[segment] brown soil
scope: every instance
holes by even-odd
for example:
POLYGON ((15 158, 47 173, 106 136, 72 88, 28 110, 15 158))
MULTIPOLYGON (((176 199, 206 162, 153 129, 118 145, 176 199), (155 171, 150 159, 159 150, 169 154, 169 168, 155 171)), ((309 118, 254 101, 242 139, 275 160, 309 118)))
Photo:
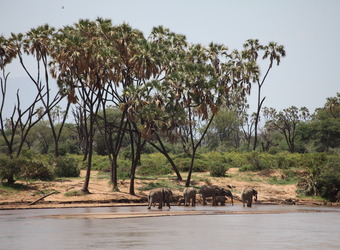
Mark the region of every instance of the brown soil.
MULTIPOLYGON (((29 182, 16 182, 24 185, 25 189, 21 191, 8 191, 5 189, 0 189, 0 209, 46 208, 74 207, 117 206, 147 205, 147 193, 150 191, 141 191, 142 187, 156 180, 135 179, 135 191, 136 195, 129 195, 129 180, 119 181, 119 191, 113 191, 112 187, 107 178, 102 178, 101 175, 94 171, 91 174, 89 189, 91 193, 86 195, 72 196, 65 196, 65 193, 80 191, 83 185, 85 172, 82 170, 80 178, 61 179, 50 182, 39 181, 29 182), (54 191, 58 191, 42 200, 41 197, 54 191)), ((274 171, 254 173, 248 173, 238 172, 237 168, 228 169, 227 177, 221 178, 210 177, 208 173, 194 173, 193 185, 198 186, 206 184, 217 185, 225 187, 229 185, 234 187, 232 191, 235 203, 240 205, 240 194, 243 188, 247 186, 253 186, 258 192, 258 203, 267 204, 265 203, 277 204, 282 203, 286 204, 333 205, 340 206, 335 203, 318 202, 312 199, 302 199, 297 197, 296 189, 296 185, 274 185, 268 184, 268 179, 275 175, 278 179, 282 178, 281 171, 274 171)), ((174 195, 172 204, 177 204, 178 198, 182 196, 182 190, 185 184, 185 180, 179 181, 174 178, 171 180, 182 187, 177 190, 172 190, 174 195)), ((198 205, 201 201, 199 195, 198 197, 198 205)), ((157 181, 162 179, 158 177, 157 181)), ((182 179, 185 179, 185 174, 182 179)))

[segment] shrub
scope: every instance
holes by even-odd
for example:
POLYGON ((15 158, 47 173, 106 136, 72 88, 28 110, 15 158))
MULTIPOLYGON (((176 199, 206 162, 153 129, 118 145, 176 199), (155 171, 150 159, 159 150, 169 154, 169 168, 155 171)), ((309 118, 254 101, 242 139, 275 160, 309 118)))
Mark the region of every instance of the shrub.
POLYGON ((228 166, 227 168, 227 165, 220 162, 216 162, 216 163, 211 165, 210 168, 210 175, 214 177, 224 177, 226 172, 229 168, 228 166))
POLYGON ((329 200, 334 201, 338 190, 340 190, 340 162, 338 161, 330 161, 323 167, 320 174, 315 178, 315 182, 317 187, 318 192, 320 196, 329 200))
POLYGON ((140 165, 137 169, 137 174, 142 176, 153 175, 163 175, 170 174, 173 172, 172 171, 165 163, 165 162, 154 160, 156 159, 147 158, 149 159, 143 159, 142 162, 141 167, 140 165))
POLYGON ((262 168, 260 162, 260 156, 259 152, 255 151, 252 151, 251 153, 247 155, 247 159, 250 164, 251 164, 254 170, 262 170, 262 168))
POLYGON ((131 171, 130 173, 131 166, 131 162, 128 160, 123 160, 118 158, 117 162, 118 166, 117 175, 119 179, 127 179, 131 177, 131 171))
POLYGON ((19 176, 24 179, 35 179, 42 180, 46 181, 53 180, 53 175, 50 169, 47 165, 40 161, 23 161, 21 166, 20 167, 20 171, 19 176))
POLYGON ((13 159, 12 159, 8 156, 0 156, 0 178, 1 180, 6 179, 8 180, 19 174, 20 170, 20 161, 22 161, 22 160, 17 158, 13 159))
POLYGON ((231 164, 232 167, 237 168, 241 168, 243 165, 248 164, 247 158, 245 157, 246 153, 242 153, 232 152, 231 153, 227 153, 225 157, 226 157, 226 161, 231 164))
POLYGON ((60 177, 79 177, 80 173, 80 170, 78 166, 77 161, 73 158, 65 156, 59 156, 55 161, 54 172, 55 176, 60 177))
POLYGON ((241 172, 255 171, 254 167, 252 167, 254 166, 250 164, 246 164, 242 166, 239 168, 240 173, 241 172))
MULTIPOLYGON (((176 158, 174 161, 179 170, 180 171, 184 172, 188 172, 190 167, 191 162, 191 158, 176 158)), ((196 172, 204 172, 208 170, 209 168, 209 162, 206 161, 206 160, 198 158, 197 159, 195 158, 194 162, 193 171, 196 172)))
POLYGON ((102 171, 105 169, 110 168, 110 162, 108 158, 108 156, 106 156, 94 155, 93 157, 92 164, 92 168, 93 170, 102 171))

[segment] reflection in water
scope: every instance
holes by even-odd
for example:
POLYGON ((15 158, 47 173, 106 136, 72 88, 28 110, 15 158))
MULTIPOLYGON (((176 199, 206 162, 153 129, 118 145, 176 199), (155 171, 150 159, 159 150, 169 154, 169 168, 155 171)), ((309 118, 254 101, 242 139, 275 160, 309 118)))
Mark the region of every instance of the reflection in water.
MULTIPOLYGON (((251 209, 261 214, 236 214, 214 215, 173 216, 140 218, 106 219, 56 219, 52 215, 69 214, 98 213, 140 212, 146 212, 146 207, 92 208, 62 209, 16 210, 8 211, 0 211, 0 249, 227 249, 231 248, 242 249, 337 249, 340 244, 340 208, 322 208, 295 206, 255 206, 251 209)), ((195 210, 214 211, 218 210, 243 211, 251 208, 242 208, 242 206, 210 207, 198 206, 194 208, 179 207, 173 206, 172 211, 195 210)))

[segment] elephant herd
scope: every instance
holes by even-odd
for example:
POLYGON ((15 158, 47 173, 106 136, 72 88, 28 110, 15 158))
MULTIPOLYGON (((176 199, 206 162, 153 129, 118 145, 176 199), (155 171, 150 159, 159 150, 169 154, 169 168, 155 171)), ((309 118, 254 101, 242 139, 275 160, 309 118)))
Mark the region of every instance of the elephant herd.
MULTIPOLYGON (((203 184, 197 192, 196 188, 192 187, 188 187, 183 190, 183 198, 179 198, 178 203, 180 206, 183 202, 185 206, 196 206, 196 196, 198 192, 203 200, 203 205, 207 205, 206 198, 211 197, 213 206, 217 206, 219 205, 224 206, 226 202, 226 197, 230 198, 232 206, 233 204, 233 196, 230 190, 224 188, 216 185, 208 186, 203 184)), ((162 209, 162 207, 166 205, 170 208, 170 201, 173 194, 170 189, 159 188, 151 191, 148 196, 148 209, 151 209, 151 206, 155 206, 158 202, 158 209, 162 209)), ((241 195, 241 199, 243 203, 243 207, 248 206, 246 207, 251 207, 253 198, 254 196, 254 201, 257 201, 257 191, 251 187, 247 187, 243 189, 241 195)))

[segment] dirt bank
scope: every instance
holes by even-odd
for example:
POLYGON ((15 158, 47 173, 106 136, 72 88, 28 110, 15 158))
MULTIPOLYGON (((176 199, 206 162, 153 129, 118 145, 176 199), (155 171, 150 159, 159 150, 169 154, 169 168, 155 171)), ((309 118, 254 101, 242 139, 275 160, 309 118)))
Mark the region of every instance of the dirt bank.
MULTIPOLYGON (((108 180, 93 170, 89 187, 91 194, 79 196, 65 196, 66 193, 79 191, 83 187, 85 171, 81 171, 81 178, 58 179, 52 182, 37 181, 31 182, 27 182, 17 181, 25 188, 20 191, 15 191, 4 189, 0 189, 0 209, 48 208, 75 207, 119 206, 138 206, 147 204, 147 195, 149 191, 143 191, 143 187, 147 185, 151 182, 159 181, 163 178, 149 179, 137 178, 135 182, 135 189, 136 195, 129 195, 129 180, 120 180, 119 185, 119 191, 112 191, 112 185, 109 184, 108 180), (48 194, 52 194, 42 200, 41 198, 48 194)), ((269 173, 248 173, 238 172, 238 169, 232 168, 227 173, 227 177, 219 178, 210 177, 208 173, 194 173, 193 185, 198 186, 206 184, 225 186, 230 185, 234 186, 232 192, 235 198, 235 204, 240 203, 240 194, 243 188, 247 186, 253 186, 258 192, 258 203, 307 205, 320 205, 339 206, 339 204, 322 202, 311 199, 302 199, 297 196, 296 189, 296 185, 279 185, 269 184, 268 180, 274 176, 280 177, 280 171, 273 171, 269 173)), ((179 181, 171 177, 173 183, 181 187, 173 190, 174 196, 173 205, 177 204, 176 200, 182 195, 182 190, 185 184, 185 180, 179 181)), ((198 197, 198 205, 201 201, 199 195, 198 197)))

